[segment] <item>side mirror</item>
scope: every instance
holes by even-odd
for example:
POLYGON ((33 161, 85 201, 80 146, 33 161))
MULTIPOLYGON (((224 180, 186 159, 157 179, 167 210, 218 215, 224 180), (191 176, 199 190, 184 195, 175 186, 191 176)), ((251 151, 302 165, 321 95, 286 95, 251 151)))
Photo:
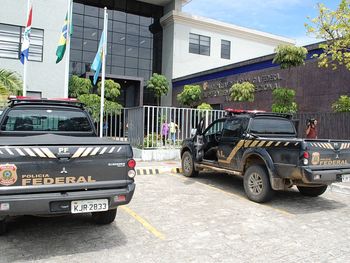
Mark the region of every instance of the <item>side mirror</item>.
POLYGON ((197 133, 197 129, 196 128, 192 128, 190 134, 191 137, 194 137, 197 133))

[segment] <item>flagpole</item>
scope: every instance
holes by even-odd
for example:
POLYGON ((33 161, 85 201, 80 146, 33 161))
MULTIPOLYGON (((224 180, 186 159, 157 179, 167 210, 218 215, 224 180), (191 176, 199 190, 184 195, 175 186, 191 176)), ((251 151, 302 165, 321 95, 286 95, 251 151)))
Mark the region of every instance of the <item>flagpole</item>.
POLYGON ((104 38, 103 46, 102 51, 103 49, 102 58, 102 66, 101 85, 101 97, 100 116, 100 137, 103 137, 103 125, 104 103, 105 83, 105 68, 106 60, 107 46, 106 48, 107 42, 107 34, 108 30, 107 28, 108 22, 108 18, 107 9, 105 6, 104 11, 104 30, 103 28, 104 38))
MULTIPOLYGON (((23 75, 23 96, 26 96, 27 86, 27 64, 28 62, 26 58, 24 58, 23 64, 24 62, 23 75)), ((30 8, 30 0, 28 0, 27 3, 27 15, 26 19, 25 26, 26 27, 29 16, 30 8)), ((24 33, 26 32, 23 32, 23 39, 24 37, 24 33)))
POLYGON ((71 37, 70 36, 71 32, 72 14, 72 0, 68 0, 68 20, 67 27, 66 46, 66 52, 67 50, 65 65, 65 74, 64 93, 64 98, 68 98, 69 80, 69 75, 70 57, 70 41, 71 37))

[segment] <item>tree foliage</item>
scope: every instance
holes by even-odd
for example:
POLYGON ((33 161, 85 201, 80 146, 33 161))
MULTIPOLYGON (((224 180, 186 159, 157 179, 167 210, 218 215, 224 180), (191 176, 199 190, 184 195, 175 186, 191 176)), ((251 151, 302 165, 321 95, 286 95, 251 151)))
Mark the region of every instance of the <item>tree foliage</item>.
POLYGON ((302 47, 298 47, 291 45, 279 45, 275 50, 276 54, 273 60, 273 63, 280 64, 281 69, 291 69, 289 68, 300 66, 305 64, 305 62, 306 56, 308 52, 306 48, 302 47))
POLYGON ((86 78, 82 78, 75 75, 74 75, 70 78, 69 83, 69 97, 73 98, 77 98, 81 95, 86 94, 90 94, 92 91, 92 87, 93 87, 90 79, 86 78))
POLYGON ((241 83, 234 83, 230 89, 230 94, 231 100, 235 101, 244 102, 253 102, 255 97, 254 95, 255 93, 255 85, 249 82, 243 82, 241 83))
MULTIPOLYGON (((85 104, 91 115, 94 121, 99 121, 100 115, 100 111, 101 99, 100 95, 92 93, 92 84, 90 79, 86 78, 81 78, 77 76, 73 75, 69 82, 69 96, 72 97, 78 98, 79 101, 85 104)), ((120 95, 120 85, 112 80, 105 80, 105 94, 104 109, 106 113, 117 113, 119 114, 122 107, 119 103, 115 102, 116 98, 120 95)), ((98 86, 98 93, 100 94, 101 83, 99 81, 98 86)))
POLYGON ((183 91, 177 95, 177 99, 178 101, 181 105, 185 105, 191 107, 193 107, 198 104, 198 103, 201 98, 202 91, 200 86, 198 85, 185 85, 183 91))
POLYGON ((295 97, 296 93, 293 89, 283 88, 275 88, 272 93, 273 97, 272 112, 283 113, 296 113, 297 111, 297 105, 295 101, 295 97))
POLYGON ((15 72, 4 69, 0 69, 0 93, 3 95, 22 95, 23 85, 22 81, 19 75, 15 72))
POLYGON ((196 107, 198 108, 196 109, 203 110, 212 110, 213 109, 211 105, 207 103, 204 102, 202 103, 196 107))
POLYGON ((154 72, 152 76, 150 79, 147 83, 147 89, 151 90, 154 94, 157 99, 157 105, 159 105, 160 99, 161 96, 167 94, 169 89, 169 84, 165 76, 155 73, 154 72))
MULTIPOLYGON (((120 84, 110 79, 106 80, 105 81, 105 98, 108 100, 115 101, 120 94, 120 88, 121 88, 120 84)), ((98 94, 101 95, 101 85, 102 85, 101 81, 97 83, 98 89, 98 94)))
POLYGON ((324 51, 319 55, 313 55, 318 58, 320 67, 332 67, 332 69, 336 69, 338 65, 344 65, 349 71, 350 69, 350 0, 342 0, 336 10, 332 10, 328 8, 323 4, 318 4, 318 17, 311 19, 309 18, 311 24, 305 24, 306 29, 310 35, 314 35, 316 38, 326 40, 325 42, 320 44, 319 47, 324 51))
POLYGON ((350 97, 346 95, 342 95, 338 98, 339 99, 332 104, 332 108, 334 112, 350 112, 350 97))

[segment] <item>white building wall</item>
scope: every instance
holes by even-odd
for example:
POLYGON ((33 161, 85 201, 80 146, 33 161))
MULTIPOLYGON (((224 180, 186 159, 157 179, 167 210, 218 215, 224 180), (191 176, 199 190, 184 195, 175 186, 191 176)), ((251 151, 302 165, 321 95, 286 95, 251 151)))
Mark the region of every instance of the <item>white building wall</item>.
MULTIPOLYGON (((67 0, 32 0, 33 6, 33 16, 32 27, 44 30, 43 62, 39 62, 29 61, 27 68, 27 91, 38 91, 42 92, 42 97, 63 97, 64 91, 65 58, 58 64, 56 64, 56 50, 58 42, 67 10, 67 0)), ((27 0, 1 0, 0 17, 0 23, 22 26, 26 25, 27 0)), ((0 58, 0 68, 18 72, 23 77, 23 66, 19 60, 13 59, 0 58)))
POLYGON ((273 53, 275 48, 280 44, 295 44, 292 40, 262 32, 236 26, 206 18, 193 16, 181 12, 173 11, 162 18, 163 29, 169 27, 169 24, 174 26, 173 45, 173 66, 172 79, 215 68, 257 57, 273 53), (210 48, 210 56, 189 53, 189 37, 190 33, 197 34, 210 37, 211 41, 210 48), (231 42, 231 59, 221 59, 221 40, 226 40, 231 42))

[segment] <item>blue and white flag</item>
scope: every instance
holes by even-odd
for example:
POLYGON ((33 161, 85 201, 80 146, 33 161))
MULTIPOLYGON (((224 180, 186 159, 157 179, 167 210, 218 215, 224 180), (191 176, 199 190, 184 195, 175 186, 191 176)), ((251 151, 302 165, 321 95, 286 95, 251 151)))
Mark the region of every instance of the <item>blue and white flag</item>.
POLYGON ((95 72, 93 80, 94 85, 96 85, 102 66, 102 61, 104 54, 104 47, 106 43, 105 42, 105 34, 103 29, 97 53, 91 66, 91 69, 95 72))
POLYGON ((27 20, 27 23, 24 32, 23 36, 23 40, 21 49, 20 60, 23 65, 26 59, 28 61, 29 52, 30 40, 30 36, 32 21, 32 7, 31 5, 27 20))

